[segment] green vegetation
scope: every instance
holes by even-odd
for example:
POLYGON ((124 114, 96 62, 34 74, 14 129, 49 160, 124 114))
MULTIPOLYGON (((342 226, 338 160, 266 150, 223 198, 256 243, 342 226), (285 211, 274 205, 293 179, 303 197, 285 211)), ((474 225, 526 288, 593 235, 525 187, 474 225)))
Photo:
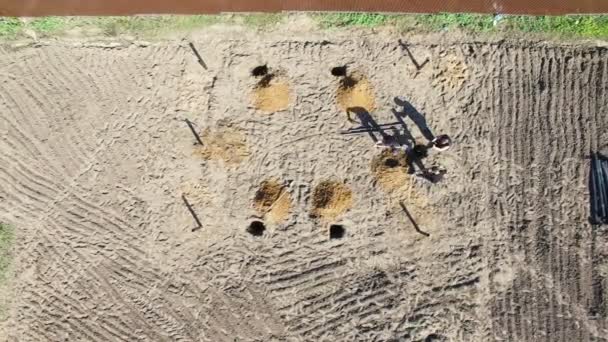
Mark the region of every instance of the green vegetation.
POLYGON ((55 36, 60 35, 72 30, 88 31, 93 34, 109 36, 115 36, 123 34, 135 34, 146 37, 152 37, 173 32, 190 31, 216 24, 239 24, 256 28, 266 28, 283 20, 284 16, 279 14, 238 15, 204 15, 182 16, 142 16, 120 17, 45 17, 22 20, 18 18, 0 18, 0 38, 9 39, 17 38, 21 34, 35 33, 38 37, 55 36))
POLYGON ((433 29, 459 28, 467 31, 480 32, 500 31, 505 32, 542 33, 567 37, 608 38, 608 15, 591 15, 587 16, 583 15, 559 16, 504 16, 494 23, 494 16, 469 14, 440 14, 438 15, 425 15, 419 17, 422 24, 433 29))
POLYGON ((22 25, 20 21, 18 19, 14 18, 0 18, 0 37, 12 37, 16 35, 22 29, 22 25))
POLYGON ((460 29, 475 32, 486 32, 491 31, 494 27, 493 20, 494 22, 494 16, 477 14, 446 14, 428 15, 416 15, 417 23, 426 29, 434 31, 459 28, 460 29))
MULTIPOLYGON (((396 15, 390 14, 360 13, 327 13, 309 15, 321 29, 348 27, 371 27, 390 26, 403 31, 415 31, 430 32, 450 30, 459 30, 476 33, 483 32, 489 33, 494 32, 535 33, 565 37, 608 38, 608 15, 537 16, 504 16, 496 20, 493 15, 471 14, 396 15)), ((125 34, 142 36, 148 38, 161 36, 166 33, 191 31, 215 24, 238 24, 260 29, 268 28, 284 20, 285 14, 227 14, 221 15, 170 16, 97 17, 46 17, 23 20, 15 18, 0 18, 0 39, 10 39, 34 34, 38 37, 55 36, 72 31, 92 35, 115 36, 125 34)))
POLYGON ((383 25, 393 16, 370 13, 333 13, 329 14, 317 14, 313 16, 322 28, 353 26, 358 26, 371 27, 383 25))
POLYGON ((464 31, 477 33, 482 32, 505 32, 540 33, 565 37, 608 38, 608 15, 581 15, 559 16, 503 16, 495 19, 494 15, 476 14, 451 14, 447 13, 416 15, 389 15, 362 13, 342 13, 338 14, 320 14, 314 16, 322 28, 357 26, 366 27, 372 27, 386 25, 390 25, 402 30, 415 30, 428 32, 459 29, 464 31))
POLYGON ((570 36, 576 36, 594 38, 608 38, 608 15, 599 15, 597 16, 585 16, 531 17, 522 16, 508 17, 505 24, 514 29, 524 32, 544 32, 561 35, 570 36))

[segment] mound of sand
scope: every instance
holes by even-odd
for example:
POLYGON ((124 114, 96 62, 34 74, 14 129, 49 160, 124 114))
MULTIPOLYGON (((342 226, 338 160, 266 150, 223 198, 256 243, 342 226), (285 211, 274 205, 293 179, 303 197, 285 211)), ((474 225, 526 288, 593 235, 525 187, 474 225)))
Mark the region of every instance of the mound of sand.
POLYGON ((340 108, 345 111, 349 108, 358 107, 363 108, 369 112, 373 111, 375 108, 375 100, 374 91, 369 81, 364 76, 357 74, 353 74, 342 79, 338 88, 336 98, 340 108))
POLYGON ((280 184, 274 180, 264 180, 261 184, 255 195, 253 202, 253 206, 260 215, 264 215, 271 223, 280 223, 286 221, 291 209, 291 199, 288 191, 280 184))
POLYGON ((201 135, 204 145, 197 148, 197 153, 201 155, 204 159, 213 160, 222 160, 228 164, 238 164, 249 155, 249 152, 246 143, 245 137, 239 131, 222 127, 221 129, 214 131, 207 129, 201 135))
POLYGON ((269 114, 287 109, 289 107, 291 92, 288 81, 282 76, 274 74, 268 74, 261 79, 253 89, 252 96, 252 102, 254 107, 263 112, 269 114))
POLYGON ((416 176, 407 174, 408 165, 406 153, 402 152, 396 155, 388 150, 384 150, 372 160, 371 167, 372 173, 377 180, 381 188, 388 194, 390 199, 394 204, 394 210, 401 211, 401 207, 397 203, 401 202, 405 203, 410 210, 418 216, 422 223, 430 223, 432 216, 427 197, 423 195, 423 191, 413 178, 416 176))
POLYGON ((313 192, 312 206, 310 216, 316 218, 321 218, 327 220, 333 220, 348 210, 352 205, 352 192, 345 184, 334 181, 323 181, 316 186, 313 192))
POLYGON ((403 187, 409 185, 410 179, 411 176, 407 174, 407 157, 405 153, 401 152, 396 155, 388 150, 384 150, 372 160, 371 168, 374 175, 378 182, 384 190, 391 192, 403 187))
POLYGON ((447 55, 442 61, 438 67, 434 70, 432 82, 433 86, 443 91, 458 91, 469 78, 469 72, 468 67, 462 59, 454 55, 447 55))

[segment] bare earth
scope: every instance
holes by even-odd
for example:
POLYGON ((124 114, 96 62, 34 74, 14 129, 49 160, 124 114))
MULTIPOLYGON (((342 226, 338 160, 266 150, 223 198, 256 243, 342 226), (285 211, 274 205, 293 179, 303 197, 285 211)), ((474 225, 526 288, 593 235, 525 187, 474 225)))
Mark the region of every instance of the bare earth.
POLYGON ((607 341, 608 245, 606 231, 588 224, 587 155, 608 143, 608 52, 589 44, 576 45, 436 36, 399 37, 389 33, 335 32, 256 33, 224 27, 177 40, 152 43, 124 41, 57 40, 18 48, 7 44, 0 48, 0 220, 16 227, 14 278, 6 295, 11 304, 4 331, 10 341, 607 341), (449 134, 455 143, 448 152, 431 152, 424 164, 447 170, 444 180, 435 186, 407 173, 404 156, 383 155, 368 134, 340 135, 339 131, 358 126, 356 114, 348 120, 344 107, 373 106, 372 118, 380 124, 402 119, 420 144, 427 142, 417 124, 424 118, 433 134, 449 134), (418 64, 428 60, 419 73, 396 39, 406 40, 418 64), (331 68, 347 64, 352 81, 331 75, 331 68), (272 78, 252 77, 253 68, 267 64, 272 78), (181 199, 184 194, 204 226, 200 230, 181 199), (184 119, 192 120, 205 145, 198 146, 184 119), (400 208, 401 200, 421 228, 418 233, 400 208), (329 225, 343 226, 343 237, 330 240, 329 225), (209 69, 201 67, 188 45, 192 40, 209 69), (406 115, 393 99, 397 96, 412 104, 406 115), (255 220, 265 224, 260 236, 248 226, 255 220))

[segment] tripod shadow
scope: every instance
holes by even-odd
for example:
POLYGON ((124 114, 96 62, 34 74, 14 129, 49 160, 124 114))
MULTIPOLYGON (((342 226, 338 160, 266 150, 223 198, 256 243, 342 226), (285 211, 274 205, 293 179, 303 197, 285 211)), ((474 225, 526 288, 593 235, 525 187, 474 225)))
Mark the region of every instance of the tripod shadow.
POLYGON ((431 130, 428 126, 427 122, 424 116, 409 102, 401 99, 395 96, 394 100, 395 104, 404 108, 401 112, 394 110, 395 116, 403 122, 402 118, 406 118, 409 117, 418 127, 423 135, 430 143, 435 137, 431 130))
POLYGON ((403 131, 400 131, 398 127, 391 126, 390 128, 392 140, 396 142, 398 145, 403 146, 407 146, 409 150, 413 148, 414 147, 413 143, 413 139, 410 134, 406 127, 403 128, 403 131))
POLYGON ((349 107, 347 110, 347 117, 349 121, 354 122, 358 121, 351 119, 351 113, 354 113, 362 127, 366 129, 368 134, 373 141, 378 142, 379 140, 373 132, 378 132, 383 139, 388 135, 384 132, 384 128, 381 128, 371 115, 365 108, 361 107, 349 107))
POLYGON ((428 154, 428 148, 423 145, 415 145, 410 150, 409 148, 407 158, 408 170, 408 174, 413 174, 416 172, 416 168, 423 174, 427 174, 428 170, 427 169, 422 161, 428 154))

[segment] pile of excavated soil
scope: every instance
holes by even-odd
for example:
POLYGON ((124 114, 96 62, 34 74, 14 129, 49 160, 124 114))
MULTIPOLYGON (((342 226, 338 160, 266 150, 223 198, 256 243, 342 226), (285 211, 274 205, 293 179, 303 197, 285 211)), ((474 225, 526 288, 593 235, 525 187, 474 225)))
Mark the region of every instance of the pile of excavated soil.
POLYGON ((372 173, 380 186, 390 197, 394 202, 394 210, 401 211, 401 207, 397 204, 402 201, 409 209, 414 214, 418 217, 419 223, 431 224, 433 216, 430 211, 428 200, 419 187, 413 180, 414 175, 407 174, 408 167, 407 156, 403 151, 397 154, 393 154, 390 150, 384 150, 372 160, 371 167, 372 173))
POLYGON ((374 90, 368 79, 359 74, 354 74, 341 79, 336 98, 340 108, 345 111, 349 108, 354 108, 356 107, 365 109, 368 112, 372 112, 376 107, 374 90))
POLYGON ((201 135, 204 145, 202 146, 198 146, 197 151, 204 159, 213 160, 221 160, 228 164, 237 164, 244 160, 249 154, 245 138, 242 133, 236 130, 226 128, 215 131, 205 130, 201 135))
POLYGON ((433 86, 443 91, 456 91, 460 89, 468 79, 469 75, 469 71, 465 61, 455 55, 447 55, 435 69, 433 73, 433 80, 432 82, 433 86))
POLYGON ((252 92, 252 101, 254 107, 263 112, 269 114, 284 110, 288 108, 290 103, 291 93, 289 84, 286 78, 280 75, 270 74, 265 76, 262 80, 257 83, 252 92))
POLYGON ((278 198, 273 204, 266 214, 266 218, 273 223, 280 223, 285 221, 288 217, 291 210, 291 198, 288 191, 284 190, 278 198))
POLYGON ((372 160, 371 168, 372 172, 380 185, 385 191, 392 192, 409 184, 411 175, 407 175, 407 157, 404 151, 394 155, 390 150, 384 150, 372 160))
POLYGON ((319 218, 327 220, 331 220, 336 218, 348 210, 352 205, 353 198, 351 189, 344 184, 336 181, 323 181, 316 186, 313 192, 312 208, 310 213, 312 217, 319 218))
POLYGON ((291 210, 291 199, 289 193, 284 186, 273 180, 264 180, 261 184, 254 197, 253 206, 260 215, 264 215, 270 222, 279 223, 286 220, 291 210))

